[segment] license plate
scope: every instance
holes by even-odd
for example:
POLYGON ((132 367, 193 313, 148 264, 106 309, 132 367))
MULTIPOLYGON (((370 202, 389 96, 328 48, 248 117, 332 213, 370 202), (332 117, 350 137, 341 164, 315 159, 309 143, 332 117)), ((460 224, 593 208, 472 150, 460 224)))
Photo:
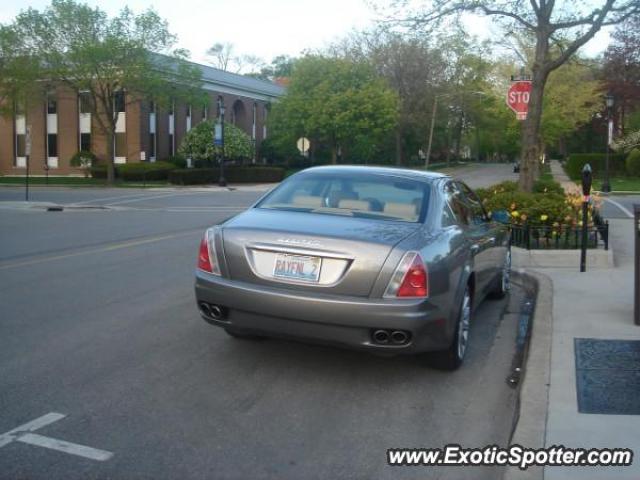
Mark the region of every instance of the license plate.
POLYGON ((317 283, 319 279, 321 264, 321 258, 317 257, 283 254, 276 254, 276 256, 273 273, 273 277, 283 278, 307 282, 317 283))

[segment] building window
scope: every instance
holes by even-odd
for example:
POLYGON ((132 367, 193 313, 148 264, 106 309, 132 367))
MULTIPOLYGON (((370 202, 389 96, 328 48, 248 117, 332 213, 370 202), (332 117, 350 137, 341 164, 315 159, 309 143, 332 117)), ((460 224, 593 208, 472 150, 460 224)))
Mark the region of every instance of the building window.
POLYGON ((26 155, 26 135, 24 134, 17 134, 16 137, 16 157, 25 157, 26 155))
POLYGON ((173 115, 174 113, 174 101, 171 101, 169 104, 168 109, 168 113, 169 115, 173 115))
POLYGON ((20 101, 16 101, 14 105, 14 107, 15 115, 18 116, 25 115, 25 108, 24 103, 20 101))
POLYGON ((80 150, 85 151, 91 151, 91 134, 89 133, 81 133, 80 138, 80 150))
POLYGON ((79 112, 82 114, 88 114, 92 113, 92 100, 89 92, 80 92, 79 97, 79 112))
POLYGON ((187 106, 186 104, 186 115, 187 117, 191 117, 192 113, 192 107, 189 103, 187 106))
POLYGON ((115 157, 126 158, 127 154, 126 145, 126 134, 123 132, 117 132, 115 135, 115 157))
POLYGON ((155 101, 150 101, 149 104, 149 112, 151 113, 155 113, 156 111, 156 105, 155 101))
POLYGON ((47 100, 47 113, 50 114, 56 114, 57 112, 57 101, 56 99, 52 97, 48 97, 47 100))
POLYGON ((149 158, 155 158, 156 154, 155 153, 155 144, 156 140, 155 137, 155 133, 150 133, 149 136, 149 158))
POLYGON ((47 151, 48 157, 57 157, 58 155, 57 140, 57 134, 48 134, 47 137, 47 151))
POLYGON ((208 108, 205 104, 202 109, 202 121, 206 121, 208 116, 208 108))
POLYGON ((125 92, 122 90, 120 90, 115 93, 115 97, 114 106, 116 112, 125 112, 125 92))
POLYGON ((173 134, 169 134, 168 138, 169 144, 169 154, 173 156, 175 152, 174 151, 174 138, 173 134))

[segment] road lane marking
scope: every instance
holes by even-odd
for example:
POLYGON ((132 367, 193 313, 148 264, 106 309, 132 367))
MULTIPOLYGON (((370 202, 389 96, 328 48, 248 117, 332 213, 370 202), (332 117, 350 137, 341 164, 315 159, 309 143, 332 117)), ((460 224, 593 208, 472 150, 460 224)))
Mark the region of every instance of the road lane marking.
POLYGON ((14 441, 15 437, 23 432, 29 432, 34 431, 59 420, 65 417, 65 415, 51 412, 53 413, 49 413, 0 435, 0 448, 9 443, 14 441))
POLYGON ((13 429, 1 435, 0 436, 0 448, 14 441, 50 449, 98 461, 106 461, 112 457, 114 453, 104 450, 97 449, 90 447, 32 433, 34 431, 66 417, 66 415, 58 413, 52 412, 13 429))
POLYGON ((27 433, 18 438, 17 441, 32 445, 46 448, 98 461, 106 461, 112 457, 114 453, 98 449, 57 439, 44 436, 37 434, 27 433))
POLYGON ((107 197, 88 200, 74 203, 76 205, 83 205, 95 202, 99 202, 113 200, 125 199, 130 198, 132 199, 138 197, 143 197, 149 195, 149 193, 142 193, 138 194, 124 195, 117 196, 107 197))
POLYGON ((29 266, 42 263, 80 256, 114 251, 119 249, 128 248, 151 243, 192 235, 198 232, 204 232, 205 228, 201 228, 175 234, 161 236, 140 240, 136 240, 118 243, 104 247, 65 254, 12 263, 6 264, 0 264, 0 270, 12 268, 29 266))
POLYGON ((630 218, 634 218, 634 216, 632 212, 623 205, 620 203, 616 201, 609 198, 604 198, 605 202, 611 203, 613 205, 617 207, 630 218))
POLYGON ((141 201, 159 199, 180 196, 199 194, 200 193, 187 192, 183 193, 175 193, 142 197, 143 198, 127 199, 121 201, 111 202, 104 206, 112 206, 127 203, 137 202, 141 201))

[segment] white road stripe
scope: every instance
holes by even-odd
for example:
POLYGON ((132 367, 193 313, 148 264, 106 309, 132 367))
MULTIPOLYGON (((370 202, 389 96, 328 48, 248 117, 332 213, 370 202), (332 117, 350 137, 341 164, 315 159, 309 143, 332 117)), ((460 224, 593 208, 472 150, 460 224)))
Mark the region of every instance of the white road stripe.
POLYGON ((84 205, 96 202, 108 201, 109 200, 114 200, 130 198, 143 197, 148 195, 148 193, 143 193, 145 194, 124 195, 109 197, 100 198, 83 201, 75 203, 73 204, 76 205, 84 205))
POLYGON ((632 212, 623 205, 616 201, 611 199, 612 198, 604 198, 605 202, 607 202, 617 207, 630 218, 634 218, 634 216, 632 212))
POLYGON ((31 432, 57 421, 65 417, 63 414, 53 412, 49 413, 0 435, 0 447, 1 447, 13 441, 19 435, 23 432, 31 432))
POLYGON ((105 461, 109 459, 113 456, 113 453, 107 451, 69 442, 36 434, 28 433, 17 438, 17 441, 28 444, 46 448, 98 461, 105 461))
POLYGON ((175 193, 159 195, 142 197, 143 198, 130 199, 126 199, 121 201, 111 202, 104 205, 107 206, 120 205, 120 204, 136 202, 148 200, 158 199, 178 196, 182 196, 200 194, 202 193, 187 192, 189 193, 175 193))

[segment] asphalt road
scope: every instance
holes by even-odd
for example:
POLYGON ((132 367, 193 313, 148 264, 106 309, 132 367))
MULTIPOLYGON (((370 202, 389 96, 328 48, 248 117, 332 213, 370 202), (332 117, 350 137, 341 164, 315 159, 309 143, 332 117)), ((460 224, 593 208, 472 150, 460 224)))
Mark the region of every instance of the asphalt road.
MULTIPOLYGON (((103 189, 33 189, 33 200, 75 206, 58 213, 23 207, 20 188, 0 188, 0 479, 183 478, 276 479, 337 478, 497 478, 500 472, 488 467, 461 468, 387 467, 386 449, 396 447, 441 447, 452 442, 474 447, 508 442, 518 392, 507 385, 523 291, 516 286, 509 300, 484 302, 475 315, 467 363, 454 374, 436 370, 422 357, 385 358, 331 348, 272 340, 255 342, 235 340, 200 319, 194 303, 193 276, 198 243, 204 228, 238 211, 262 194, 258 189, 222 190, 214 189, 111 190, 103 189), (63 414, 29 434, 12 437, 6 433, 50 413, 63 414), (99 460, 81 457, 79 453, 109 457, 99 460)), ((511 175, 509 166, 491 167, 461 173, 474 181, 511 175)))

